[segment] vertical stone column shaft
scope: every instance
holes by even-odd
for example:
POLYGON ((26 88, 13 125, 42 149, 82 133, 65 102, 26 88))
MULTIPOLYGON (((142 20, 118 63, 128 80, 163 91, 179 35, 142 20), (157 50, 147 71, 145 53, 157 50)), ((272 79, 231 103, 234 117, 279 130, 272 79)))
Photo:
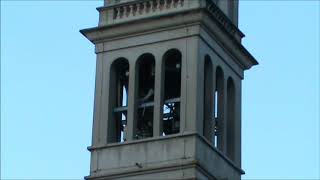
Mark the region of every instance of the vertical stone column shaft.
POLYGON ((154 88, 155 86, 154 99, 154 109, 153 128, 153 136, 155 137, 160 136, 162 135, 162 131, 163 125, 162 126, 163 113, 163 109, 162 104, 163 106, 164 86, 164 65, 163 61, 162 56, 160 53, 156 53, 158 54, 155 54, 155 64, 155 83, 154 88))
POLYGON ((235 152, 235 156, 234 160, 236 164, 240 167, 241 167, 241 128, 241 97, 242 93, 241 86, 241 79, 235 81, 235 120, 234 118, 235 124, 235 137, 234 141, 235 145, 234 144, 235 152))
POLYGON ((136 58, 129 60, 130 64, 129 77, 129 84, 128 103, 127 122, 128 135, 127 140, 129 141, 133 140, 136 133, 137 117, 136 118, 138 108, 137 105, 138 82, 137 77, 138 79, 138 73, 139 73, 136 67, 136 58))
POLYGON ((101 118, 101 109, 100 111, 101 105, 102 87, 102 74, 103 72, 102 67, 102 63, 103 57, 101 53, 100 53, 98 54, 97 55, 96 68, 95 87, 94 106, 93 119, 92 138, 92 146, 96 146, 98 145, 100 140, 99 136, 100 134, 99 130, 101 118))

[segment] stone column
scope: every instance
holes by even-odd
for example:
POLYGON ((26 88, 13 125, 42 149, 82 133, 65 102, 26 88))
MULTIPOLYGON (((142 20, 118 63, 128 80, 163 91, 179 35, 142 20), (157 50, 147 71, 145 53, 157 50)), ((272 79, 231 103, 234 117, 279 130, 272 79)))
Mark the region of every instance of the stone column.
POLYGON ((223 87, 222 102, 221 106, 223 106, 221 113, 221 119, 222 125, 221 132, 222 138, 221 136, 222 141, 221 146, 222 150, 226 155, 227 147, 227 136, 228 132, 227 123, 227 78, 224 73, 224 77, 223 82, 224 80, 223 87))
POLYGON ((203 134, 207 139, 209 141, 213 143, 214 145, 214 141, 212 141, 213 134, 214 130, 214 103, 215 83, 215 78, 213 65, 212 60, 208 57, 203 57, 204 59, 204 65, 203 63, 204 73, 204 92, 203 96, 204 104, 204 113, 203 117, 204 119, 203 123, 204 125, 203 131, 204 130, 203 134))
POLYGON ((99 130, 101 118, 101 111, 100 111, 102 91, 102 79, 103 67, 102 65, 103 57, 102 53, 98 53, 97 55, 96 68, 95 87, 94 105, 93 120, 92 139, 92 147, 97 146, 100 144, 100 140, 99 136, 100 136, 99 130))
POLYGON ((241 167, 241 94, 242 96, 241 89, 241 80, 239 77, 239 79, 235 81, 235 120, 234 118, 235 124, 235 134, 234 138, 235 144, 234 146, 235 156, 234 160, 236 164, 239 167, 241 167))
POLYGON ((162 57, 162 54, 158 53, 153 55, 155 55, 155 82, 154 89, 155 87, 154 102, 154 108, 153 127, 153 136, 155 137, 160 136, 162 135, 162 131, 163 125, 162 126, 163 114, 163 106, 164 86, 164 65, 162 57))
POLYGON ((101 77, 102 81, 102 88, 100 89, 101 93, 101 101, 99 106, 100 116, 100 121, 98 129, 99 129, 99 139, 100 145, 106 145, 109 139, 108 136, 108 131, 110 127, 108 127, 109 122, 107 122, 112 120, 112 117, 110 120, 110 115, 112 115, 112 109, 110 106, 110 92, 112 92, 113 91, 109 89, 110 83, 110 70, 112 62, 111 59, 107 58, 108 56, 104 53, 103 55, 101 64, 102 68, 102 73, 101 77))
POLYGON ((217 82, 218 90, 218 149, 223 152, 225 153, 226 151, 226 138, 227 134, 226 123, 226 107, 227 103, 226 92, 226 85, 227 87, 226 79, 224 76, 224 74, 222 74, 222 78, 217 82))
POLYGON ((130 65, 129 76, 129 84, 128 103, 127 122, 127 126, 128 132, 127 141, 129 141, 133 140, 136 133, 137 119, 136 114, 137 116, 137 109, 138 109, 137 105, 138 105, 137 101, 138 81, 138 74, 139 72, 137 68, 136 67, 136 59, 138 59, 134 57, 134 59, 130 59, 129 61, 130 65))
POLYGON ((199 64, 197 60, 198 58, 198 41, 197 37, 191 37, 186 40, 185 45, 186 47, 184 51, 182 51, 182 83, 181 90, 182 88, 181 99, 181 112, 183 116, 181 116, 181 132, 186 131, 192 132, 196 132, 197 128, 199 128, 199 125, 197 121, 200 115, 202 115, 199 110, 203 111, 197 106, 203 101, 199 97, 198 90, 199 84, 198 70, 199 64))

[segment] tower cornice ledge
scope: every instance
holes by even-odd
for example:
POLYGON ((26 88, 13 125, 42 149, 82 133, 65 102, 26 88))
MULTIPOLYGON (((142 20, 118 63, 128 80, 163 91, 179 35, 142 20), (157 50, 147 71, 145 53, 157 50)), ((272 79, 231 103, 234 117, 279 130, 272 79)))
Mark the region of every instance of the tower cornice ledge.
MULTIPOLYGON (((243 70, 250 69, 254 65, 258 64, 257 60, 251 55, 241 43, 241 42, 225 30, 225 29, 213 15, 205 8, 196 9, 175 13, 164 14, 156 16, 143 18, 121 23, 112 24, 95 27, 81 30, 80 32, 96 45, 102 43, 111 42, 118 39, 129 38, 127 37, 147 34, 152 32, 161 31, 165 31, 169 29, 177 28, 181 28, 181 26, 190 26, 199 25, 205 29, 211 37, 217 40, 223 48, 230 50, 234 58, 243 70)), ((192 34, 201 36, 200 33, 200 28, 199 32, 192 34)), ((96 52, 98 53, 106 50, 100 50, 96 52)), ((186 35, 190 36, 190 33, 186 35)))

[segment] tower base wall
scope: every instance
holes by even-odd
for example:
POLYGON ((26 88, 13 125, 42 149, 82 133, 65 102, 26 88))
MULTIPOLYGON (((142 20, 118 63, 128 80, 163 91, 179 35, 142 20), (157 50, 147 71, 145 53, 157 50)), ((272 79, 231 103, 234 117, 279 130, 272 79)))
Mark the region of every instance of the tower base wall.
POLYGON ((93 147, 89 148, 92 154, 90 176, 84 177, 89 180, 114 179, 205 179, 226 179, 235 180, 239 179, 242 173, 244 172, 202 137, 196 133, 190 133, 188 134, 179 134, 157 138, 153 138, 118 144, 112 144, 102 147, 93 147))

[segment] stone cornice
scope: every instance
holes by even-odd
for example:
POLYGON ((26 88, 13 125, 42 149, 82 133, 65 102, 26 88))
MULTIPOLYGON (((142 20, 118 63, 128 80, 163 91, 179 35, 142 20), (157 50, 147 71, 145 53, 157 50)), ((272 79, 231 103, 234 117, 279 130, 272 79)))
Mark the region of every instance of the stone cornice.
POLYGON ((107 42, 110 42, 117 39, 122 39, 131 36, 147 34, 151 32, 158 31, 164 31, 168 29, 177 28, 184 26, 198 24, 202 24, 213 37, 217 37, 217 41, 219 41, 235 58, 235 60, 239 61, 242 66, 243 70, 249 69, 252 66, 258 64, 254 57, 245 49, 237 39, 224 29, 218 21, 212 18, 210 14, 207 10, 203 8, 204 9, 195 9, 192 11, 188 10, 188 11, 179 12, 179 17, 176 13, 166 14, 162 15, 151 18, 142 18, 138 20, 132 21, 129 23, 123 23, 113 24, 87 29, 81 31, 87 38, 95 44, 107 42))
POLYGON ((206 0, 206 9, 212 17, 213 18, 229 33, 233 36, 239 41, 245 36, 233 23, 220 9, 212 0, 206 0))

